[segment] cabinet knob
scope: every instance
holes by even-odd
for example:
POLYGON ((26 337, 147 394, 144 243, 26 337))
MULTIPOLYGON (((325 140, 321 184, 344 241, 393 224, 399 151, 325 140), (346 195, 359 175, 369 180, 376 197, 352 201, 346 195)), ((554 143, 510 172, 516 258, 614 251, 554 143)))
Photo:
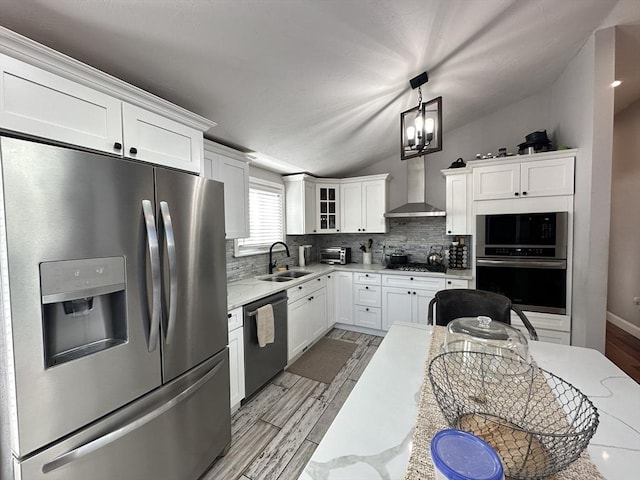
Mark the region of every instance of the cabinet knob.
POLYGON ((369 311, 369 310, 368 306, 365 310, 368 311, 369 311))
POLYGON ((413 293, 412 291, 413 295, 417 295, 416 294, 415 290, 413 293))
POLYGON ((447 233, 450 234, 453 232, 450 230, 448 230, 447 233))
POLYGON ((410 296, 411 292, 410 291, 407 292, 410 296))
POLYGON ((358 227, 357 231, 361 231, 360 227, 359 229, 358 227))
POLYGON ((338 229, 335 231, 339 232, 341 230, 338 229))
POLYGON ((136 147, 132 147, 129 149, 129 153, 133 155, 137 154, 138 152, 136 147))
POLYGON ((316 230, 314 228, 313 232, 316 233, 316 230))
POLYGON ((450 285, 453 283, 450 281, 449 281, 446 283, 450 285))
POLYGON ((527 195, 527 193, 528 192, 524 191, 522 193, 523 196, 527 195))
POLYGON ((122 144, 119 142, 114 142, 113 148, 116 150, 121 150, 122 148, 122 144))
POLYGON ((515 196, 519 196, 519 193, 517 192, 514 193, 515 196))
POLYGON ((365 274, 365 277, 369 277, 369 274, 365 274))
POLYGON ((304 287, 300 286, 297 288, 301 289, 304 287))
POLYGON ((310 301, 314 299, 314 297, 313 296, 309 298, 310 301))
POLYGON ((332 278, 331 275, 328 275, 327 278, 332 278))
POLYGON ((368 285, 367 287, 366 285, 365 289, 369 289, 368 285))
POLYGON ((231 318, 232 316, 233 315, 229 313, 228 316, 228 318, 231 318))
POLYGON ((363 227, 362 229, 363 233, 365 230, 363 227))
POLYGON ((317 281, 321 281, 321 278, 317 278, 317 281))
POLYGON ((409 277, 411 278, 409 279, 413 281, 414 279, 414 277, 409 277))

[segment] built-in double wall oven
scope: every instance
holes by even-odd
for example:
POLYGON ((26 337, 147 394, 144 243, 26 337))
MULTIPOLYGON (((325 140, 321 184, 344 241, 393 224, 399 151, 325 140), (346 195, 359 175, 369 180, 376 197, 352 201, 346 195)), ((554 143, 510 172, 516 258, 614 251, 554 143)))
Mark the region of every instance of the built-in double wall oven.
POLYGON ((568 216, 567 212, 546 212, 548 213, 478 215, 476 229, 477 238, 476 255, 476 288, 503 294, 524 310, 557 314, 567 314, 567 246, 568 216))

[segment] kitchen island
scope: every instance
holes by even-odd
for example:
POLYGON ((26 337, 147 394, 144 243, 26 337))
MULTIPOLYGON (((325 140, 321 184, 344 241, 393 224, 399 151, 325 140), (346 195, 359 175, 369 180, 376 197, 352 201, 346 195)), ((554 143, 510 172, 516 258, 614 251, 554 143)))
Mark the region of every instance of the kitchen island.
MULTIPOLYGON (((429 348, 432 328, 418 324, 396 323, 391 328, 310 460, 301 476, 300 480, 403 480, 411 449, 412 435, 417 413, 419 397, 424 375, 424 366, 429 348)), ((539 366, 570 382, 588 396, 598 409, 601 423, 588 448, 591 459, 607 480, 636 478, 640 468, 640 386, 599 352, 589 349, 565 346, 542 342, 530 342, 530 351, 539 366)))

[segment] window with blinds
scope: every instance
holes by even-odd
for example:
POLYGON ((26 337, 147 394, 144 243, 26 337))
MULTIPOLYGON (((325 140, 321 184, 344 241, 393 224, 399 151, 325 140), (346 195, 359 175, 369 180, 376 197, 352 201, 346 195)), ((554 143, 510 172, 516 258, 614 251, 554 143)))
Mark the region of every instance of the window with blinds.
POLYGON ((284 241, 284 186, 278 184, 265 181, 251 177, 249 187, 249 210, 250 234, 248 238, 237 239, 235 245, 235 256, 242 256, 263 253, 267 252, 270 246, 276 241, 284 241))

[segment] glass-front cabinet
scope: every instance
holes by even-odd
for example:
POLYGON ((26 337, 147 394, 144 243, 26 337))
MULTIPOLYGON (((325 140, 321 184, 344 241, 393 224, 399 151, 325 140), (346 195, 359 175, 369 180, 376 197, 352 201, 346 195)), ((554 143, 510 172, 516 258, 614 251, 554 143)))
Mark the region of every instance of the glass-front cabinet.
POLYGON ((316 211, 317 219, 317 233, 334 233, 340 231, 339 204, 339 184, 334 184, 316 183, 316 189, 317 207, 316 211))

